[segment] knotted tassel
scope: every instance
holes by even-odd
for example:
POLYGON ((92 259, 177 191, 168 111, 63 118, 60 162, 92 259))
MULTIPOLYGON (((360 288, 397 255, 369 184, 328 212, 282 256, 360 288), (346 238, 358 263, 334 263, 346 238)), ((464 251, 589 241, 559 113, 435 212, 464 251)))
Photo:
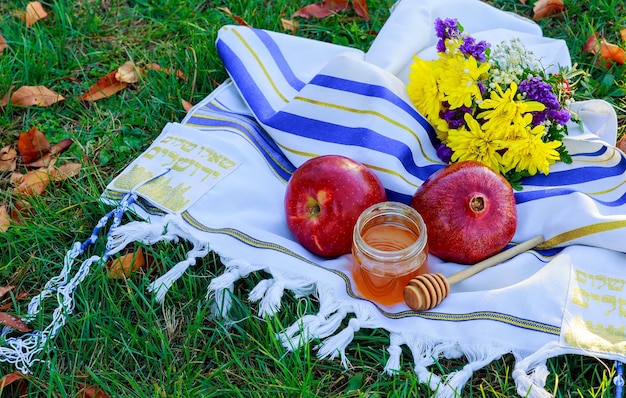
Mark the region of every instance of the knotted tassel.
POLYGON ((160 303, 164 300, 165 296, 175 281, 179 279, 187 270, 191 266, 195 265, 198 258, 203 258, 208 254, 209 250, 208 244, 204 242, 196 242, 192 249, 187 254, 187 259, 178 263, 165 274, 153 282, 148 286, 147 290, 151 292, 155 292, 155 300, 160 303))
POLYGON ((338 313, 333 318, 332 314, 339 310, 341 304, 335 299, 331 289, 318 285, 316 294, 320 304, 318 313, 304 315, 296 322, 291 325, 283 331, 278 333, 277 336, 281 343, 287 350, 292 351, 301 347, 314 338, 324 338, 335 332, 347 314, 344 309, 343 313, 338 313))
POLYGON ((429 386, 433 391, 437 389, 441 383, 441 378, 437 375, 429 371, 427 368, 434 364, 435 359, 438 358, 441 352, 449 349, 450 344, 443 344, 427 340, 422 336, 413 335, 409 336, 405 336, 406 343, 410 350, 413 358, 414 366, 414 371, 420 383, 429 385, 429 386))
POLYGON ((486 345, 478 346, 465 346, 461 348, 467 358, 468 362, 461 370, 451 373, 441 385, 436 394, 436 398, 452 398, 462 396, 461 391, 467 382, 472 376, 475 371, 482 368, 503 355, 508 351, 496 346, 486 345))
POLYGON ((405 343, 405 339, 403 335, 398 333, 390 333, 390 344, 387 350, 389 354, 389 357, 384 368, 385 373, 389 375, 393 375, 398 373, 400 369, 400 360, 402 352, 401 345, 405 343))
POLYGON ((249 294, 249 301, 260 301, 258 315, 262 318, 275 315, 280 310, 281 302, 285 287, 285 281, 274 279, 261 280, 249 294))
POLYGON ((223 274, 217 277, 213 278, 208 287, 206 298, 208 300, 214 300, 212 307, 212 315, 226 318, 231 307, 232 299, 232 293, 234 289, 234 283, 241 278, 245 278, 251 273, 261 269, 264 267, 256 267, 245 261, 241 260, 231 260, 225 262, 226 269, 223 274))
POLYGON ((326 339, 317 347, 318 351, 317 355, 320 359, 327 358, 332 360, 338 356, 340 357, 342 365, 347 369, 351 365, 345 354, 345 350, 354 337, 354 334, 359 331, 361 327, 372 328, 376 327, 377 324, 373 321, 368 311, 367 307, 360 305, 355 305, 353 310, 357 318, 350 319, 347 327, 337 334, 326 339))
POLYGON ((553 396, 543 388, 545 384, 544 374, 547 377, 547 369, 544 370, 547 358, 567 353, 568 350, 559 346, 558 342, 549 342, 534 353, 520 360, 517 360, 512 375, 516 385, 518 394, 530 398, 547 398, 553 396))

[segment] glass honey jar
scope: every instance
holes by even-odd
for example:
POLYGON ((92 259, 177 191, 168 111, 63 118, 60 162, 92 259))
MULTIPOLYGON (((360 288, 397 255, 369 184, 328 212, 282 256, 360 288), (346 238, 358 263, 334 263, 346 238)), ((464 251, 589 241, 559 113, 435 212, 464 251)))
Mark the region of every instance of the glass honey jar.
POLYGON ((384 305, 391 305, 403 302, 404 298, 403 294, 404 288, 414 276, 428 272, 427 265, 428 250, 427 241, 427 232, 425 224, 419 213, 411 207, 399 202, 388 201, 376 204, 365 210, 358 219, 354 229, 352 251, 353 256, 352 273, 358 295, 384 305))

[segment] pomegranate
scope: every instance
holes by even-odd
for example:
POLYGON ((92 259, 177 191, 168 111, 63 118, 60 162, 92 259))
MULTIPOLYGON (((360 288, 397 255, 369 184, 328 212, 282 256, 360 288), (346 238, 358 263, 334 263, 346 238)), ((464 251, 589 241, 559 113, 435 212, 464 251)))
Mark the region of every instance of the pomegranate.
POLYGON ((478 262, 499 252, 509 243, 515 233, 517 221, 516 204, 512 187, 505 178, 480 162, 467 160, 451 164, 432 174, 416 192, 412 199, 412 205, 422 216, 427 227, 429 249, 432 254, 444 260, 464 264, 472 264, 478 262))

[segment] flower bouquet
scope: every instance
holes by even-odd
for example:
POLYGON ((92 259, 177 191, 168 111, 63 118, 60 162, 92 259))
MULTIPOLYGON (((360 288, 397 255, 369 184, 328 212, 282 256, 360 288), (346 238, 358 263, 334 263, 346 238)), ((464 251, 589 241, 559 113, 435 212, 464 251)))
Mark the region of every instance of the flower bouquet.
POLYGON ((566 125, 574 116, 567 109, 572 96, 566 72, 547 74, 539 59, 517 39, 503 42, 493 47, 485 41, 478 41, 463 32, 463 28, 456 19, 436 19, 435 28, 438 38, 437 49, 439 57, 434 60, 425 60, 415 56, 409 75, 407 89, 409 97, 417 109, 435 127, 440 144, 436 151, 443 162, 476 160, 489 166, 507 178, 514 188, 521 189, 521 178, 539 173, 548 174, 550 165, 559 160, 570 164, 571 159, 561 140, 567 133, 566 125))

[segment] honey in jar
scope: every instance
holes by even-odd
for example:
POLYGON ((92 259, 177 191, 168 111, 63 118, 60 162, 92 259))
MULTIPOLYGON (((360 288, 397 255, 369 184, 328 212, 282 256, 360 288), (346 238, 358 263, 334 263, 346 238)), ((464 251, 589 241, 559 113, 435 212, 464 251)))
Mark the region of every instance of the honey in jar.
POLYGON ((352 273, 357 292, 360 296, 384 305, 393 305, 404 301, 403 291, 410 279, 419 274, 427 273, 427 258, 428 254, 427 241, 427 232, 423 219, 414 208, 398 202, 383 202, 372 206, 364 211, 358 219, 354 230, 352 251, 354 259, 352 267, 352 273))

